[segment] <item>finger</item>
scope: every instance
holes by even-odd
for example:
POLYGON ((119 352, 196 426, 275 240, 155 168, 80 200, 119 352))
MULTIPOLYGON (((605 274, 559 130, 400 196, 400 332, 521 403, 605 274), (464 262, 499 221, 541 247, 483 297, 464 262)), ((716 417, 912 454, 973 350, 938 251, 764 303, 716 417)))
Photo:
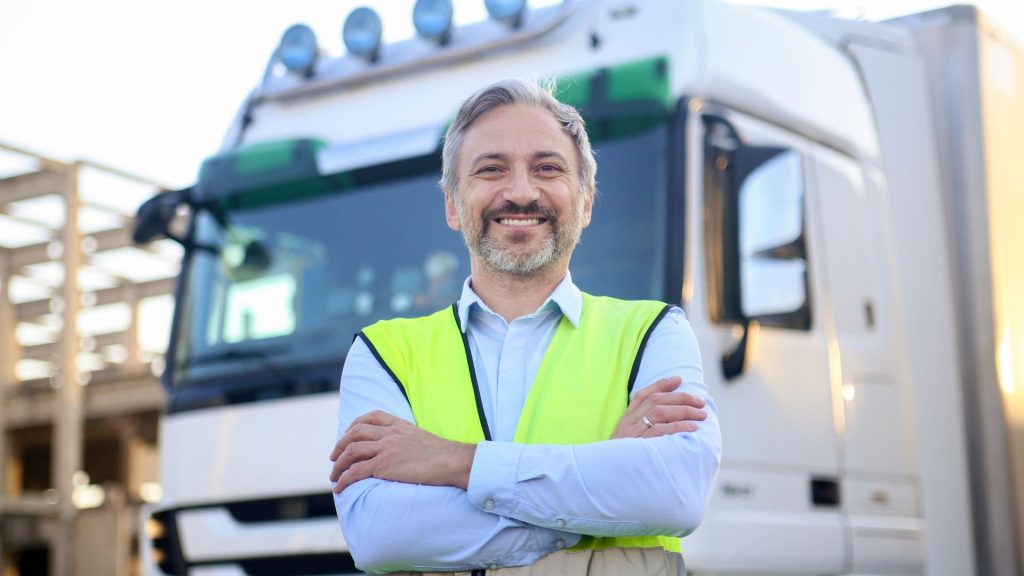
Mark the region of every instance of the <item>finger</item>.
POLYGON ((389 426, 377 425, 366 423, 361 423, 351 427, 343 438, 348 438, 352 442, 375 441, 380 439, 389 433, 389 426))
POLYGON ((345 438, 343 437, 338 440, 330 455, 329 459, 333 462, 337 460, 337 459, 344 449, 345 445, 345 438))
POLYGON ((681 378, 677 376, 672 376, 667 378, 661 379, 650 385, 640 390, 636 395, 630 404, 640 404, 653 394, 658 393, 670 392, 678 387, 681 383, 681 378))
POLYGON ((684 421, 704 421, 707 417, 707 411, 690 406, 679 406, 665 405, 655 407, 647 415, 650 421, 654 423, 662 423, 684 421))
POLYGON ((703 398, 683 392, 666 393, 656 394, 651 397, 655 405, 685 405, 692 406, 696 408, 704 408, 705 402, 703 398))
POLYGON ((678 394, 682 396, 682 403, 697 408, 704 408, 706 403, 705 399, 699 396, 695 396, 684 392, 678 392, 674 394, 678 394))
POLYGON ((400 420, 396 417, 386 412, 380 410, 376 410, 362 415, 353 420, 349 426, 346 432, 359 424, 367 424, 381 426, 389 426, 400 420))
POLYGON ((660 392, 655 392, 650 395, 631 412, 627 411, 629 417, 638 421, 642 421, 643 416, 648 416, 652 413, 660 406, 686 405, 688 397, 693 398, 689 395, 684 393, 660 392))
POLYGON ((386 432, 386 427, 367 423, 356 423, 354 422, 342 438, 338 441, 331 454, 330 460, 336 461, 348 446, 355 442, 380 440, 386 432))
POLYGON ((648 429, 642 422, 642 417, 656 405, 650 401, 653 396, 670 392, 678 387, 681 383, 681 378, 676 375, 661 379, 638 391, 636 395, 630 402, 612 438, 634 438, 639 437, 648 429))
POLYGON ((689 406, 699 409, 703 409, 705 405, 703 398, 682 392, 671 392, 669 393, 656 393, 651 395, 642 405, 638 407, 638 414, 647 414, 653 411, 660 406, 689 406))
POLYGON ((682 421, 678 422, 672 422, 655 424, 652 428, 643 433, 641 437, 646 438, 651 438, 686 432, 694 432, 698 429, 698 425, 694 422, 690 421, 682 421))
POLYGON ((348 446, 341 454, 335 462, 329 477, 331 481, 337 481, 339 477, 343 475, 345 471, 361 461, 372 459, 380 451, 380 444, 376 442, 356 442, 348 446))
POLYGON ((655 395, 667 393, 676 388, 681 384, 681 378, 674 376, 667 378, 661 379, 639 391, 627 408, 626 414, 638 417, 642 415, 651 408, 650 399, 655 395))
POLYGON ((355 464, 346 470, 337 480, 337 482, 332 490, 334 494, 339 494, 346 488, 359 481, 373 476, 373 466, 371 462, 367 461, 363 461, 355 464))

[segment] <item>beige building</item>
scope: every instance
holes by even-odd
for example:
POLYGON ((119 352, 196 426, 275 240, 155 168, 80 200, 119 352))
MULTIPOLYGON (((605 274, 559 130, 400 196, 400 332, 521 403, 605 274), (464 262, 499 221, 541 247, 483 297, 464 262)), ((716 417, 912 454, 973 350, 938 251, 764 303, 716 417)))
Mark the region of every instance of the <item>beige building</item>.
POLYGON ((137 544, 140 506, 159 499, 157 442, 158 418, 165 397, 159 384, 172 304, 171 297, 181 254, 177 246, 167 241, 136 248, 131 243, 131 222, 135 208, 160 188, 157 183, 88 162, 62 163, 0 143, 0 576, 124 576, 138 573, 137 544))

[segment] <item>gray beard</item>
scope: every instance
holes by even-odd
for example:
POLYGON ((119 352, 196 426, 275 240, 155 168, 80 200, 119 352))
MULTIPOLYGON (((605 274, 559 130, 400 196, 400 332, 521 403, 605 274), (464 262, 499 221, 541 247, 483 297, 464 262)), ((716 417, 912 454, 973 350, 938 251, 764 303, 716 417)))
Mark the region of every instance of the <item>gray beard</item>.
MULTIPOLYGON (((537 209, 551 224, 552 232, 538 249, 526 254, 516 254, 514 247, 505 247, 488 234, 490 213, 485 212, 477 226, 464 226, 462 230, 463 240, 468 249, 492 270, 518 276, 526 276, 546 270, 565 255, 569 253, 579 244, 582 230, 577 206, 562 219, 549 210, 537 209)), ((463 222, 471 222, 460 202, 456 202, 456 207, 463 222)))
POLYGON ((527 276, 547 269, 563 256, 573 250, 580 242, 582 232, 575 214, 570 218, 550 220, 553 228, 552 233, 538 249, 526 254, 518 254, 502 245, 486 232, 487 222, 483 223, 477 238, 470 238, 471 231, 466 228, 463 229, 463 240, 467 247, 471 251, 486 265, 494 270, 518 276, 527 276))
POLYGON ((481 260, 490 267, 495 270, 519 276, 526 276, 547 269, 564 251, 558 250, 555 235, 549 236, 541 247, 531 253, 519 255, 513 253, 495 241, 493 237, 485 234, 480 240, 474 251, 481 260))

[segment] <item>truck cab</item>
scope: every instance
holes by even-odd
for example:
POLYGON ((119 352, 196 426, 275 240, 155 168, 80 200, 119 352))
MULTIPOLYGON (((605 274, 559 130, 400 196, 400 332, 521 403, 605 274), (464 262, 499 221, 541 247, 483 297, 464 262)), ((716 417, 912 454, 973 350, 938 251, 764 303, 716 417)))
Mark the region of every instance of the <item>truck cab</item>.
POLYGON ((355 40, 342 57, 321 57, 308 28, 291 28, 229 130, 222 151, 205 163, 194 186, 154 198, 140 210, 138 240, 169 234, 186 247, 164 382, 170 394, 160 436, 164 500, 147 519, 150 536, 142 545, 152 574, 341 573, 356 571, 333 513, 327 457, 336 437, 337 382, 353 333, 381 318, 424 315, 453 303, 470 268, 460 237, 445 226, 440 188, 440 140, 461 99, 487 83, 509 77, 550 79, 560 99, 582 110, 598 159, 598 194, 593 219, 570 265, 575 283, 592 294, 662 300, 683 307, 701 345, 705 380, 719 408, 724 450, 718 488, 703 527, 682 541, 687 564, 694 573, 919 573, 940 565, 960 574, 976 571, 963 418, 956 405, 941 405, 934 395, 959 394, 960 370, 953 318, 924 318, 927 310, 952 304, 937 156, 928 146, 932 134, 928 80, 911 33, 896 28, 777 13, 709 1, 567 1, 545 6, 380 46, 380 19, 361 11, 346 22, 355 40), (881 92, 898 80, 900 96, 881 92), (905 124, 897 137, 889 114, 905 124))

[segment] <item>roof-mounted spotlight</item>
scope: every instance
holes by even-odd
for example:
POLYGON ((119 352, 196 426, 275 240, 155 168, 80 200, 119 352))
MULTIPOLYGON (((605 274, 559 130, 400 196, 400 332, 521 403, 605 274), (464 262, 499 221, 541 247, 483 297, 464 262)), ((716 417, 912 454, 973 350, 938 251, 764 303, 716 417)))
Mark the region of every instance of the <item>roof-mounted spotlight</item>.
POLYGON ((513 28, 517 28, 521 25, 526 5, 526 0, 485 0, 485 4, 487 11, 491 17, 513 28))
POLYGON ((305 76, 311 76, 318 56, 319 51, 315 34, 311 28, 303 24, 295 24, 287 29, 282 37, 277 50, 277 56, 286 69, 293 73, 305 76))
POLYGON ((382 23, 380 17, 373 9, 366 7, 359 7, 350 13, 346 19, 343 26, 342 38, 348 52, 361 58, 371 61, 376 60, 380 47, 382 35, 382 23))
POLYGON ((413 11, 413 21, 415 29, 420 36, 430 41, 443 45, 450 40, 453 16, 453 6, 451 0, 416 0, 413 11))

